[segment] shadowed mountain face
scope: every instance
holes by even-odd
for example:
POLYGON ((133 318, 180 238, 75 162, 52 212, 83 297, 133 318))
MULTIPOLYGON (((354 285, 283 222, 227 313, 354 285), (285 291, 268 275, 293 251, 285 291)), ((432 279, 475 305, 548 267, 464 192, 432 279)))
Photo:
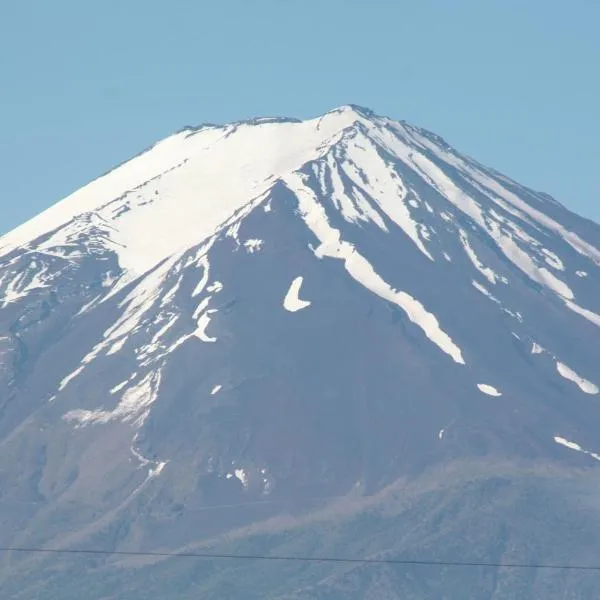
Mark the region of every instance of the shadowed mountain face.
MULTIPOLYGON (((184 552, 508 563, 592 564, 600 549, 600 439, 596 430, 600 412, 600 227, 573 214, 547 195, 532 191, 462 155, 431 133, 350 105, 313 120, 271 119, 185 129, 107 174, 0 239, 0 534, 3 546, 119 551, 184 552)), ((0 590, 5 598, 186 598, 351 599, 468 598, 597 598, 600 579, 595 573, 559 570, 179 559, 20 553, 0 554, 0 590)))

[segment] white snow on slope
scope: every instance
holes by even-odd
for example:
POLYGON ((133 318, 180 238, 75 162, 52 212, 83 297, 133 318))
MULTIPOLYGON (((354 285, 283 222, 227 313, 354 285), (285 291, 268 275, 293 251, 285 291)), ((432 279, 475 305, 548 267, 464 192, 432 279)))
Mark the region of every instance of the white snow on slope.
POLYGON ((469 242, 468 236, 463 229, 459 229, 459 233, 462 245, 467 255, 477 270, 491 283, 495 285, 497 281, 498 277, 494 271, 482 264, 469 242))
MULTIPOLYGON (((420 229, 417 221, 412 217, 407 198, 407 189, 396 173, 392 165, 386 163, 379 154, 376 147, 368 137, 361 133, 347 141, 345 152, 346 159, 342 164, 345 172, 348 177, 360 191, 373 199, 380 211, 387 215, 413 242, 422 253, 434 263, 434 258, 426 248, 419 234, 420 229), (360 176, 357 165, 370 175, 368 184, 360 176)), ((336 193, 343 194, 343 187, 336 193)), ((341 180, 338 185, 343 186, 341 180)))
POLYGON ((112 388, 110 389, 109 393, 112 395, 117 393, 123 389, 124 388, 125 388, 129 381, 128 379, 127 379, 118 384, 112 388))
POLYGON ((248 484, 248 476, 244 469, 239 468, 241 469, 235 469, 234 473, 236 478, 241 482, 244 488, 247 488, 248 484))
MULTIPOLYGON (((115 323, 104 332, 102 338, 82 360, 82 367, 95 360, 103 352, 107 355, 115 354, 121 350, 131 335, 143 327, 147 318, 148 313, 157 301, 164 283, 177 258, 173 257, 142 278, 119 304, 119 308, 124 310, 115 323)), ((146 356, 159 347, 156 338, 142 352, 142 358, 146 356)), ((116 293, 116 287, 103 301, 116 293)), ((80 374, 80 370, 74 374, 80 374)))
MULTIPOLYGON (((375 209, 365 195, 358 186, 351 190, 346 190, 341 178, 340 170, 330 154, 326 161, 320 161, 313 164, 313 170, 318 178, 321 192, 325 197, 330 193, 334 205, 338 207, 343 216, 348 222, 355 223, 360 221, 373 222, 384 232, 388 230, 381 216, 375 209), (326 179, 327 174, 331 175, 332 187, 328 186, 326 179)), ((353 162, 344 162, 343 171, 346 176, 351 175, 351 179, 355 181, 357 177, 360 181, 360 177, 353 162)))
POLYGON ((512 236, 503 234, 497 229, 493 229, 493 236, 496 242, 507 258, 534 281, 550 289, 563 298, 569 300, 573 300, 575 296, 569 286, 549 271, 544 267, 539 267, 531 257, 529 253, 525 252, 514 240, 512 236))
POLYGON ((207 291, 213 293, 217 293, 223 290, 223 284, 219 281, 214 281, 211 285, 207 287, 207 291))
POLYGON ((67 376, 60 382, 58 390, 59 392, 65 389, 70 382, 74 379, 84 370, 84 366, 80 364, 80 366, 67 376))
POLYGON ((320 157, 339 136, 341 131, 363 117, 348 107, 316 119, 300 122, 264 122, 260 124, 239 124, 220 127, 209 126, 198 131, 186 130, 171 136, 157 144, 151 149, 92 182, 0 239, 0 255, 66 223, 79 214, 94 213, 115 229, 111 234, 121 267, 138 275, 143 273, 164 258, 200 242, 211 235, 219 225, 252 199, 271 187, 278 176, 296 170, 308 161, 320 157))
POLYGON ((484 286, 478 282, 474 280, 472 280, 472 286, 476 289, 482 294, 487 297, 495 303, 501 305, 501 302, 484 286))
POLYGON ((570 441, 566 439, 559 436, 555 436, 554 439, 555 442, 569 449, 577 451, 587 455, 595 459, 596 460, 600 461, 600 455, 583 449, 579 444, 570 441))
POLYGON ((210 323, 211 319, 211 314, 218 312, 213 309, 207 310, 198 318, 197 324, 197 328, 194 333, 197 338, 204 342, 213 343, 218 339, 207 334, 207 329, 210 323))
POLYGON ((550 230, 564 240, 579 253, 593 260, 596 264, 600 266, 600 250, 547 215, 527 203, 493 179, 478 165, 472 161, 467 162, 456 154, 438 146, 419 133, 412 127, 408 133, 407 127, 402 129, 410 139, 427 148, 445 162, 457 168, 465 174, 472 182, 476 182, 491 200, 504 207, 510 206, 517 210, 517 216, 524 216, 550 230))
POLYGON ((502 396, 502 393, 492 386, 487 384, 477 384, 478 389, 483 393, 490 396, 497 397, 502 396))
POLYGON ((599 394, 600 390, 595 384, 580 376, 564 363, 557 361, 556 366, 558 373, 564 378, 575 383, 584 393, 592 395, 599 394))
POLYGON ((67 422, 72 422, 79 426, 98 424, 104 424, 114 420, 125 422, 133 422, 134 426, 140 427, 146 419, 150 408, 157 398, 161 380, 161 371, 157 370, 149 373, 137 384, 126 390, 123 394, 117 406, 112 410, 101 409, 93 410, 76 409, 67 413, 63 417, 67 422))
POLYGON ((324 208, 320 205, 312 190, 305 183, 300 174, 294 174, 285 178, 285 182, 298 198, 300 212, 306 224, 322 244, 314 251, 318 258, 326 256, 342 260, 347 272, 359 283, 380 297, 399 306, 413 323, 419 327, 432 342, 459 364, 465 364, 461 350, 440 327, 437 318, 426 310, 420 302, 405 292, 395 290, 376 273, 372 266, 358 251, 353 245, 341 239, 340 232, 329 224, 324 208))
POLYGON ((542 248, 542 252, 545 256, 545 260, 549 265, 557 270, 564 271, 565 267, 563 261, 554 253, 545 248, 542 248))
POLYGON ((251 254, 257 252, 261 250, 264 243, 264 241, 259 239, 249 239, 242 243, 247 252, 251 254))
POLYGON ((584 318, 595 325, 600 327, 600 315, 582 307, 575 303, 571 301, 565 301, 565 305, 571 310, 584 318))
MULTIPOLYGON (((379 139, 380 143, 412 169, 429 185, 436 189, 441 195, 472 220, 495 242, 497 246, 512 263, 534 281, 551 290, 566 300, 574 300, 574 294, 567 284, 548 271, 545 267, 540 267, 531 257, 529 253, 524 251, 514 239, 515 234, 522 240, 529 240, 533 239, 515 224, 511 223, 512 234, 503 227, 503 222, 498 220, 491 212, 486 213, 480 204, 456 185, 448 175, 427 156, 414 151, 409 142, 402 139, 413 139, 404 126, 397 123, 392 126, 400 135, 393 135, 390 130, 382 129, 373 132, 372 137, 379 139)), ((552 225, 554 232, 569 236, 569 242, 577 250, 590 257, 596 257, 596 252, 600 262, 600 251, 585 242, 550 219, 539 217, 545 226, 552 225)), ((454 164, 453 155, 443 153, 450 164, 454 164)), ((496 196, 489 198, 494 201, 496 196)), ((506 208, 505 203, 500 204, 506 208)), ((524 203, 519 200, 519 205, 524 203)))
POLYGON ((286 310, 292 312, 296 312, 305 308, 311 305, 311 301, 301 300, 299 296, 300 289, 303 282, 303 277, 298 275, 292 282, 287 292, 283 302, 283 305, 286 310))

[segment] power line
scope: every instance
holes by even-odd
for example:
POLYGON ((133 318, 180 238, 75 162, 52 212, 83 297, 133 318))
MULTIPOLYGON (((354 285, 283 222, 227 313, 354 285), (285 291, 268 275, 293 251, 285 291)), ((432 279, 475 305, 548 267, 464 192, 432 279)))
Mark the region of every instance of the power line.
POLYGON ((378 565, 455 567, 474 568, 482 567, 487 568, 535 569, 554 570, 568 570, 600 572, 600 566, 588 565, 572 565, 550 564, 459 561, 417 560, 401 559, 381 559, 333 557, 317 557, 303 556, 228 554, 206 553, 151 552, 72 549, 61 549, 26 547, 0 547, 0 552, 35 553, 78 555, 84 555, 159 558, 176 558, 246 560, 281 561, 298 562, 378 565))

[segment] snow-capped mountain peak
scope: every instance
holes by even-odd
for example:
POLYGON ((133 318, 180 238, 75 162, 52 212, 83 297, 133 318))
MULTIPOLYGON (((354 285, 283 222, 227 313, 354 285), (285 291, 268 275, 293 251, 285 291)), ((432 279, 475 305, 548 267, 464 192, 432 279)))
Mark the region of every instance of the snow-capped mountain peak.
MULTIPOLYGON (((482 490, 499 489, 489 469, 508 466, 511 484, 520 485, 523 465, 551 464, 557 469, 595 465, 600 455, 595 426, 600 390, 600 226, 574 215, 547 195, 533 191, 461 154, 437 135, 350 104, 311 120, 260 118, 231 124, 188 127, 92 182, 0 239, 0 445, 0 503, 32 503, 31 521, 6 519, 0 527, 1 539, 55 547, 100 539, 131 548, 181 548, 228 532, 245 539, 264 526, 269 535, 287 509, 308 511, 337 497, 371 507, 390 494, 397 508, 411 478, 426 492, 445 479, 471 490, 473 468, 482 468, 482 490), (203 517, 215 508, 224 518, 203 517)), ((334 517, 355 511, 349 503, 331 508, 334 517)))

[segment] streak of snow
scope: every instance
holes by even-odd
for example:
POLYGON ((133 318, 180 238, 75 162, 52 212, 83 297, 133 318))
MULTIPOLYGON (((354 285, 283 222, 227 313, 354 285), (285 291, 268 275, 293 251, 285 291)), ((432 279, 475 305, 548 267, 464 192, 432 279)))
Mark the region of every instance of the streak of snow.
POLYGON ((132 444, 130 448, 131 451, 134 456, 140 463, 139 467, 141 468, 149 464, 150 460, 146 459, 135 447, 135 444, 138 438, 138 433, 136 433, 132 441, 132 444))
POLYGON ((577 272, 576 270, 576 275, 581 278, 585 278, 588 276, 587 272, 579 270, 577 272))
POLYGON ((580 376, 564 363, 557 361, 556 366, 557 370, 561 376, 570 381, 574 382, 585 394, 595 395, 599 393, 600 389, 595 384, 580 376))
MULTIPOLYGON (((435 260, 424 245, 419 235, 418 223, 414 220, 408 207, 407 190, 391 164, 387 164, 378 152, 376 147, 368 137, 361 134, 348 143, 346 151, 350 160, 356 164, 362 164, 369 174, 369 178, 375 181, 377 185, 366 185, 359 181, 354 180, 355 185, 363 188, 385 214, 410 238, 420 251, 432 261, 435 260)), ((353 170, 347 173, 351 178, 355 176, 353 170)))
POLYGON ((219 384, 215 386, 214 387, 211 392, 211 395, 215 395, 222 389, 222 385, 219 384))
POLYGON ((571 310, 597 326, 600 327, 600 315, 582 307, 571 301, 565 301, 566 306, 571 310))
MULTIPOLYGON (((176 283, 169 290, 163 297, 161 301, 161 308, 166 306, 172 301, 180 287, 183 280, 183 275, 180 275, 176 283)), ((175 266, 178 267, 179 265, 175 266)))
POLYGON ((175 314, 170 316, 166 323, 155 333, 151 341, 151 345, 157 344, 160 339, 175 323, 179 319, 179 315, 175 314))
POLYGON ((564 264, 560 258, 554 253, 550 251, 545 248, 542 248, 542 252, 545 256, 546 262, 552 267, 558 270, 562 271, 566 270, 564 264))
POLYGON ((473 280, 472 283, 473 287, 479 291, 481 293, 497 304, 501 304, 501 302, 482 285, 477 282, 478 281, 473 280))
POLYGON ((521 249, 511 236, 500 235, 496 237, 497 243, 506 256, 527 275, 534 281, 552 290, 557 294, 568 300, 573 300, 575 296, 567 284, 562 281, 555 276, 544 267, 538 267, 529 254, 521 249))
POLYGON ((493 270, 483 265, 470 244, 466 233, 463 229, 459 229, 459 235, 464 249, 467 255, 477 270, 491 283, 495 285, 497 281, 497 275, 493 270))
POLYGON ((199 266, 203 267, 203 272, 202 277, 192 292, 192 297, 199 295, 204 289, 208 283, 209 275, 209 270, 210 268, 207 256, 202 256, 199 261, 199 266))
POLYGON ((157 463, 155 467, 149 470, 149 478, 153 478, 159 476, 165 467, 167 463, 167 461, 164 461, 157 463))
MULTIPOLYGON (((544 268, 540 268, 526 252, 522 250, 514 240, 511 234, 501 230, 498 223, 485 218, 481 205, 457 186, 433 161, 423 154, 415 153, 410 146, 387 130, 382 130, 379 135, 382 143, 392 151, 430 185, 434 188, 457 208, 472 219, 479 227, 488 233, 509 260, 533 280, 550 289, 567 300, 574 300, 574 294, 566 284, 544 268)), ((600 252, 581 240, 577 244, 577 250, 581 251, 584 247, 600 260, 600 252)), ((569 232, 552 221, 563 235, 569 235, 569 232)), ((406 132, 406 128, 399 124, 395 124, 396 129, 406 132)), ((523 231, 519 229, 521 238, 527 238, 523 231)), ((451 156, 445 152, 444 156, 451 162, 451 156)), ((571 241, 578 239, 575 234, 571 234, 571 241)), ((524 203, 515 196, 519 206, 524 203)), ((517 227, 513 223, 513 230, 517 227)), ((548 219, 544 223, 549 224, 548 219)))
POLYGON ((241 224, 241 220, 239 220, 235 222, 227 229, 226 233, 226 237, 229 237, 233 239, 239 244, 239 231, 241 224))
POLYGON ((361 189, 362 187, 363 175, 355 163, 350 160, 345 160, 342 164, 342 169, 346 176, 353 182, 354 186, 351 190, 346 190, 341 180, 341 174, 337 168, 336 163, 332 161, 335 171, 331 173, 334 180, 334 189, 330 191, 325 183, 325 171, 322 165, 318 173, 321 184, 321 191, 324 196, 331 192, 332 199, 337 199, 341 207, 343 202, 345 212, 343 214, 344 218, 351 222, 355 222, 359 220, 374 222, 380 229, 387 232, 388 230, 380 214, 373 206, 361 189), (347 198, 338 196, 341 192, 352 194, 347 198))
POLYGON ((161 370, 149 372, 137 385, 135 385, 125 391, 116 407, 112 410, 97 409, 93 410, 76 409, 65 414, 63 418, 69 422, 73 422, 78 426, 82 426, 107 423, 113 421, 132 422, 136 427, 140 427, 144 422, 152 405, 157 400, 161 379, 161 370))
POLYGON ((480 170, 476 170, 472 168, 468 168, 469 174, 488 189, 497 194, 542 225, 557 234, 569 244, 574 249, 581 254, 590 258, 600 265, 600 252, 597 248, 585 241, 576 234, 572 232, 540 211, 531 206, 522 200, 520 198, 486 175, 480 170))
POLYGON ((109 393, 112 395, 117 393, 123 389, 127 384, 130 380, 124 380, 124 381, 120 383, 112 388, 111 388, 109 393))
POLYGON ((79 316, 89 311, 92 307, 98 303, 102 296, 100 294, 96 296, 95 296, 92 300, 85 304, 76 314, 76 316, 79 316))
POLYGON ((298 275, 292 282, 287 292, 283 302, 283 305, 285 309, 291 312, 296 312, 305 308, 311 305, 311 301, 301 300, 299 297, 300 289, 303 282, 303 277, 298 275))
POLYGON ((58 391, 61 391, 66 388, 67 385, 84 370, 85 366, 81 365, 74 371, 64 378, 59 385, 58 391))
POLYGON ((420 134, 411 131, 410 137, 430 150, 445 162, 459 169, 473 181, 481 185, 487 192, 488 197, 501 206, 506 209, 507 205, 511 206, 553 232, 563 239, 574 249, 579 253, 592 259, 595 263, 600 265, 600 250, 560 224, 553 219, 524 201, 515 194, 490 177, 480 168, 459 157, 454 153, 441 148, 420 134))
POLYGON ((569 449, 577 451, 587 455, 595 459, 596 460, 600 461, 600 455, 583 449, 579 444, 570 441, 566 439, 559 436, 555 436, 554 439, 555 442, 569 449))
POLYGON ((355 280, 380 297, 399 306, 413 323, 422 329, 426 336, 457 363, 465 364, 461 350, 440 327, 437 318, 426 310, 420 302, 405 292, 395 290, 376 273, 371 265, 357 250, 351 243, 341 240, 339 231, 329 224, 324 208, 319 204, 312 190, 307 187, 299 174, 295 174, 284 179, 288 186, 297 196, 301 215, 307 225, 321 243, 315 251, 318 258, 326 256, 342 260, 347 271, 355 280))

